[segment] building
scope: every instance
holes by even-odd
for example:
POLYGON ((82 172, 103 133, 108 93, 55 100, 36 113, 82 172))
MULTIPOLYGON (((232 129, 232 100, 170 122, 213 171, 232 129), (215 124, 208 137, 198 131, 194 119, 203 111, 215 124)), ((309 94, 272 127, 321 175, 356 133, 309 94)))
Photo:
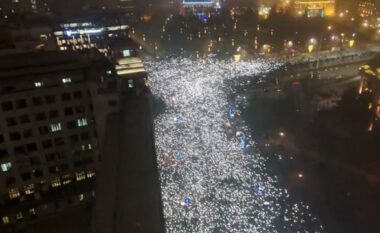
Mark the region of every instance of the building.
POLYGON ((185 7, 212 7, 217 5, 218 4, 219 6, 219 1, 213 0, 182 0, 182 6, 185 7))
POLYGON ((48 13, 51 11, 50 6, 50 0, 24 0, 26 1, 18 0, 4 0, 0 1, 0 15, 4 18, 8 18, 11 14, 26 13, 30 12, 37 13, 48 13))
POLYGON ((79 50, 95 48, 107 56, 110 50, 110 46, 115 40, 118 41, 129 38, 129 15, 125 15, 124 13, 118 11, 116 12, 111 11, 109 12, 98 12, 87 14, 77 17, 73 17, 56 26, 54 30, 54 34, 58 48, 62 51, 71 50, 79 50))
POLYGON ((335 0, 295 0, 294 3, 294 8, 295 12, 299 15, 305 15, 308 17, 317 17, 334 16, 335 14, 335 0))
POLYGON ((141 59, 137 57, 120 58, 116 62, 116 71, 119 77, 121 94, 120 111, 112 113, 107 118, 103 155, 108 159, 102 161, 97 179, 96 199, 93 211, 92 227, 93 233, 107 233, 112 232, 119 233, 130 232, 161 233, 165 232, 158 172, 154 142, 152 108, 153 97, 150 92, 147 83, 147 76, 141 59))
POLYGON ((364 0, 360 2, 358 6, 358 14, 360 17, 367 18, 372 16, 376 14, 377 13, 376 4, 375 6, 375 1, 371 0, 364 0))
POLYGON ((94 196, 94 179, 100 159, 105 132, 107 115, 112 112, 117 111, 119 107, 119 96, 117 88, 117 76, 112 64, 102 55, 95 50, 78 52, 60 52, 56 51, 9 55, 5 57, 0 57, 0 123, 1 127, 0 134, 0 232, 14 232, 22 227, 30 221, 92 200, 94 196))

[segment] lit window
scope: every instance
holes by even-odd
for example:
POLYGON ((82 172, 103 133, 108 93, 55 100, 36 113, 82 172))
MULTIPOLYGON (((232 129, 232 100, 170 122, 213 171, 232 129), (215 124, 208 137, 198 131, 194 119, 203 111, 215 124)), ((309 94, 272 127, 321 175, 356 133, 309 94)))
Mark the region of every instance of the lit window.
POLYGON ((79 181, 86 179, 85 172, 83 171, 79 172, 77 172, 76 175, 76 180, 79 181))
POLYGON ((63 78, 62 81, 64 84, 69 83, 71 83, 72 79, 71 81, 71 78, 63 78))
POLYGON ((133 80, 128 80, 128 86, 129 88, 133 88, 134 87, 134 83, 133 80))
POLYGON ((16 215, 17 220, 22 220, 23 218, 22 212, 18 212, 16 215))
POLYGON ((112 71, 111 70, 107 70, 106 73, 110 75, 111 73, 112 75, 112 71))
POLYGON ((81 145, 82 152, 83 151, 93 150, 92 149, 92 145, 90 144, 86 144, 88 145, 81 145))
POLYGON ((24 187, 25 193, 25 194, 30 195, 28 194, 33 194, 34 192, 34 184, 29 184, 24 187))
POLYGON ((52 123, 54 124, 50 124, 50 128, 51 132, 57 132, 62 130, 61 123, 52 123))
POLYGON ((87 126, 88 124, 88 122, 86 118, 80 118, 82 119, 78 119, 77 122, 77 126, 80 127, 87 126))
POLYGON ((29 209, 30 216, 31 215, 36 215, 36 213, 35 208, 33 208, 29 209))
POLYGON ((130 51, 131 50, 123 50, 123 57, 127 57, 131 56, 130 51))
POLYGON ((11 162, 6 162, 8 163, 1 164, 1 170, 4 172, 10 171, 11 167, 12 167, 11 162))
POLYGON ((80 194, 78 195, 79 201, 82 201, 84 199, 84 195, 82 194, 80 194))
POLYGON ((34 82, 35 87, 42 87, 43 86, 43 82, 34 82))
POLYGON ((53 187, 57 187, 61 186, 61 182, 59 177, 56 177, 52 179, 51 182, 51 186, 53 187))
POLYGON ((64 175, 62 177, 62 181, 63 185, 65 185, 71 183, 72 179, 71 180, 71 175, 69 174, 64 175))
POLYGON ((7 216, 3 216, 2 218, 3 224, 8 224, 9 222, 9 217, 7 216))
POLYGON ((95 176, 95 172, 90 170, 91 171, 87 171, 87 178, 91 178, 91 177, 95 176))
POLYGON ((17 188, 13 188, 8 190, 9 197, 10 199, 14 199, 20 196, 20 194, 17 188))

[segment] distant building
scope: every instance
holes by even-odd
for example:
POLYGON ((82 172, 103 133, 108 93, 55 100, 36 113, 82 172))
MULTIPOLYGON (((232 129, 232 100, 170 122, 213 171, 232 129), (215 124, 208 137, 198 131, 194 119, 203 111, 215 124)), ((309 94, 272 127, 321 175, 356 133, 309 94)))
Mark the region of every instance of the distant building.
POLYGON ((361 0, 358 6, 358 12, 359 16, 365 18, 370 17, 376 14, 377 10, 376 8, 375 1, 373 0, 361 0))
POLYGON ((0 122, 1 126, 0 135, 0 232, 14 232, 31 220, 48 215, 54 212, 84 203, 92 200, 94 196, 94 179, 101 156, 102 144, 104 140, 106 117, 111 112, 117 111, 119 107, 119 100, 117 76, 112 64, 96 50, 84 52, 39 52, 10 55, 0 58, 0 122))
POLYGON ((48 13, 51 11, 50 6, 50 0, 23 0, 25 1, 19 0, 3 0, 1 1, 0 2, 0 15, 2 15, 2 17, 7 18, 11 15, 14 14, 30 12, 37 13, 48 13))
POLYGON ((122 53, 123 49, 121 47, 121 41, 125 41, 125 46, 128 47, 132 43, 129 37, 129 31, 128 16, 121 12, 102 12, 83 16, 81 17, 75 17, 65 21, 65 22, 59 24, 54 30, 54 34, 58 48, 62 51, 71 50, 81 50, 95 48, 107 56, 111 56, 111 50, 115 50, 111 46, 117 41, 122 53))
POLYGON ((335 14, 335 0, 295 0, 294 3, 294 8, 295 12, 299 15, 305 15, 308 17, 317 17, 334 16, 335 14))

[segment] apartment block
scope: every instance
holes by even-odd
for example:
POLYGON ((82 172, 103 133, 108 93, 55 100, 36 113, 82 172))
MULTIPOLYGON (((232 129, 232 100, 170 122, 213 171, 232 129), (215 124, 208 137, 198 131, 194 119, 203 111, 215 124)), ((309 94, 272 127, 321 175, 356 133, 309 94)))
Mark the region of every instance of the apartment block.
POLYGON ((92 200, 94 196, 94 180, 99 162, 102 158, 101 152, 107 115, 119 109, 119 96, 117 76, 112 64, 101 54, 95 50, 76 52, 72 51, 62 52, 56 51, 9 55, 5 57, 0 57, 0 212, 0 232, 5 229, 22 226, 22 223, 44 216, 54 212, 92 200))

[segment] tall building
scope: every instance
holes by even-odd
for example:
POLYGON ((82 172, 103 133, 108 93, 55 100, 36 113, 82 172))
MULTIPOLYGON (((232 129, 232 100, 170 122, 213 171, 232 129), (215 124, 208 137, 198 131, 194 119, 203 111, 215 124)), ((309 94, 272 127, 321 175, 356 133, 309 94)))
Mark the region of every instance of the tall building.
POLYGON ((295 12, 299 15, 305 15, 309 17, 317 17, 334 16, 335 14, 335 0, 295 0, 294 3, 294 8, 295 12))
POLYGON ((85 52, 60 52, 56 51, 9 55, 5 57, 0 57, 0 123, 1 127, 0 134, 0 232, 13 232, 14 228, 20 228, 30 220, 45 216, 63 209, 93 200, 94 193, 94 179, 101 156, 102 143, 104 139, 106 117, 110 112, 117 111, 119 104, 116 73, 109 61, 96 50, 85 52))
POLYGON ((129 43, 129 16, 119 11, 110 11, 108 12, 94 12, 81 15, 77 17, 73 17, 68 19, 56 26, 54 30, 54 35, 58 47, 60 51, 73 50, 79 50, 95 48, 107 56, 110 55, 110 51, 113 50, 112 45, 116 41, 120 42, 120 41, 124 40, 127 47, 129 43))
POLYGON ((376 5, 374 0, 362 0, 358 5, 358 15, 361 17, 365 18, 373 16, 377 12, 376 5))
POLYGON ((50 6, 50 0, 23 0, 25 1, 19 0, 3 0, 1 1, 0 2, 0 15, 3 15, 1 16, 7 18, 11 15, 14 14, 30 12, 37 13, 47 13, 51 11, 50 6))

